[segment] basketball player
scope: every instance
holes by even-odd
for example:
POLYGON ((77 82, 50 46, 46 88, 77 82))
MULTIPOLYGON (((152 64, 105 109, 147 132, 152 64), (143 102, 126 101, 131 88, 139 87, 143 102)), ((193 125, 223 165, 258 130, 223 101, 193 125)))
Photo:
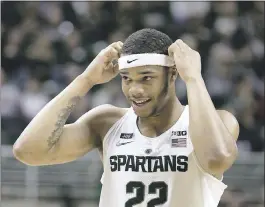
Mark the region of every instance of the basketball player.
POLYGON ((201 73, 201 65, 199 53, 193 50, 181 40, 174 42, 165 34, 153 29, 144 29, 131 34, 124 43, 118 42, 112 44, 100 52, 84 72, 77 77, 74 81, 44 107, 30 123, 15 143, 13 150, 16 158, 27 165, 36 166, 60 164, 69 162, 77 159, 95 148, 99 149, 102 156, 104 171, 102 178, 102 189, 99 207, 216 207, 226 186, 222 181, 223 173, 230 168, 236 158, 237 152, 236 142, 239 132, 238 122, 232 114, 223 110, 216 110, 207 91, 201 73), (66 120, 76 105, 94 85, 107 82, 114 78, 117 74, 121 75, 123 92, 131 105, 131 108, 120 108, 110 105, 102 105, 93 109, 82 116, 74 123, 65 125, 66 120), (187 88, 188 106, 183 106, 175 95, 175 81, 178 75, 185 83, 187 88))

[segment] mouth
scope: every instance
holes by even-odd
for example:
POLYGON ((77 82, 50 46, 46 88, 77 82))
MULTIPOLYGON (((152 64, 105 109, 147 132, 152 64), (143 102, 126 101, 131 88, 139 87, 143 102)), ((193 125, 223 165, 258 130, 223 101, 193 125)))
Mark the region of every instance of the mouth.
POLYGON ((151 101, 151 99, 145 99, 141 100, 136 100, 132 101, 133 105, 133 107, 142 107, 151 101))

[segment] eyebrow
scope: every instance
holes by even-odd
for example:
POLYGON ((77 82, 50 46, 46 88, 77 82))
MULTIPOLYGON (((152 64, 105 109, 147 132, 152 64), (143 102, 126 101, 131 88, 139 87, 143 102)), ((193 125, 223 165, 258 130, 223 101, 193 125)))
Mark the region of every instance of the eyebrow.
MULTIPOLYGON (((150 71, 141 71, 143 72, 138 72, 138 74, 146 75, 147 74, 153 74, 156 72, 150 71)), ((130 73, 126 71, 121 71, 120 74, 124 75, 128 75, 130 73)))

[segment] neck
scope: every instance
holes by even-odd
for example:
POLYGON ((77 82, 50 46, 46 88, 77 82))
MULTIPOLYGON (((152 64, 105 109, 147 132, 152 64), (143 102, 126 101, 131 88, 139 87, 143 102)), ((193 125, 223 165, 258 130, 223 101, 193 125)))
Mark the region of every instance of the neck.
POLYGON ((163 133, 175 124, 179 118, 182 113, 184 108, 181 104, 176 96, 175 96, 170 99, 159 113, 154 116, 144 118, 138 117, 138 127, 142 134, 148 134, 148 136, 158 136, 163 133))

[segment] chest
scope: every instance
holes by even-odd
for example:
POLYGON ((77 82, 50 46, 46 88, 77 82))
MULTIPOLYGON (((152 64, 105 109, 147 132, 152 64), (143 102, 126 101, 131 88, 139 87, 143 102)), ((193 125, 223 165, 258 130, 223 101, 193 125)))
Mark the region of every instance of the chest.
POLYGON ((176 155, 180 155, 189 154, 192 149, 192 145, 188 136, 172 136, 169 132, 167 135, 157 139, 138 137, 137 136, 129 139, 116 139, 113 143, 112 147, 110 148, 109 149, 108 154, 111 155, 117 154, 118 155, 123 155, 146 156, 151 156, 176 155))
POLYGON ((184 172, 187 171, 188 163, 189 156, 193 149, 191 142, 189 138, 187 128, 182 128, 180 129, 174 129, 169 131, 165 133, 161 136, 156 138, 149 138, 142 136, 134 130, 128 133, 123 132, 123 133, 116 134, 116 139, 114 139, 111 145, 108 149, 106 156, 108 168, 113 172, 121 171, 130 172, 142 172, 146 173, 163 172, 175 172, 180 171, 184 172))
POLYGON ((129 124, 124 124, 121 128, 110 135, 111 144, 109 142, 108 153, 110 155, 115 155, 113 154, 124 155, 152 156, 165 155, 172 155, 189 154, 192 149, 192 145, 191 141, 189 137, 188 124, 177 125, 173 127, 167 131, 161 134, 160 136, 152 138, 142 135, 136 125, 132 125, 128 123, 129 124))

